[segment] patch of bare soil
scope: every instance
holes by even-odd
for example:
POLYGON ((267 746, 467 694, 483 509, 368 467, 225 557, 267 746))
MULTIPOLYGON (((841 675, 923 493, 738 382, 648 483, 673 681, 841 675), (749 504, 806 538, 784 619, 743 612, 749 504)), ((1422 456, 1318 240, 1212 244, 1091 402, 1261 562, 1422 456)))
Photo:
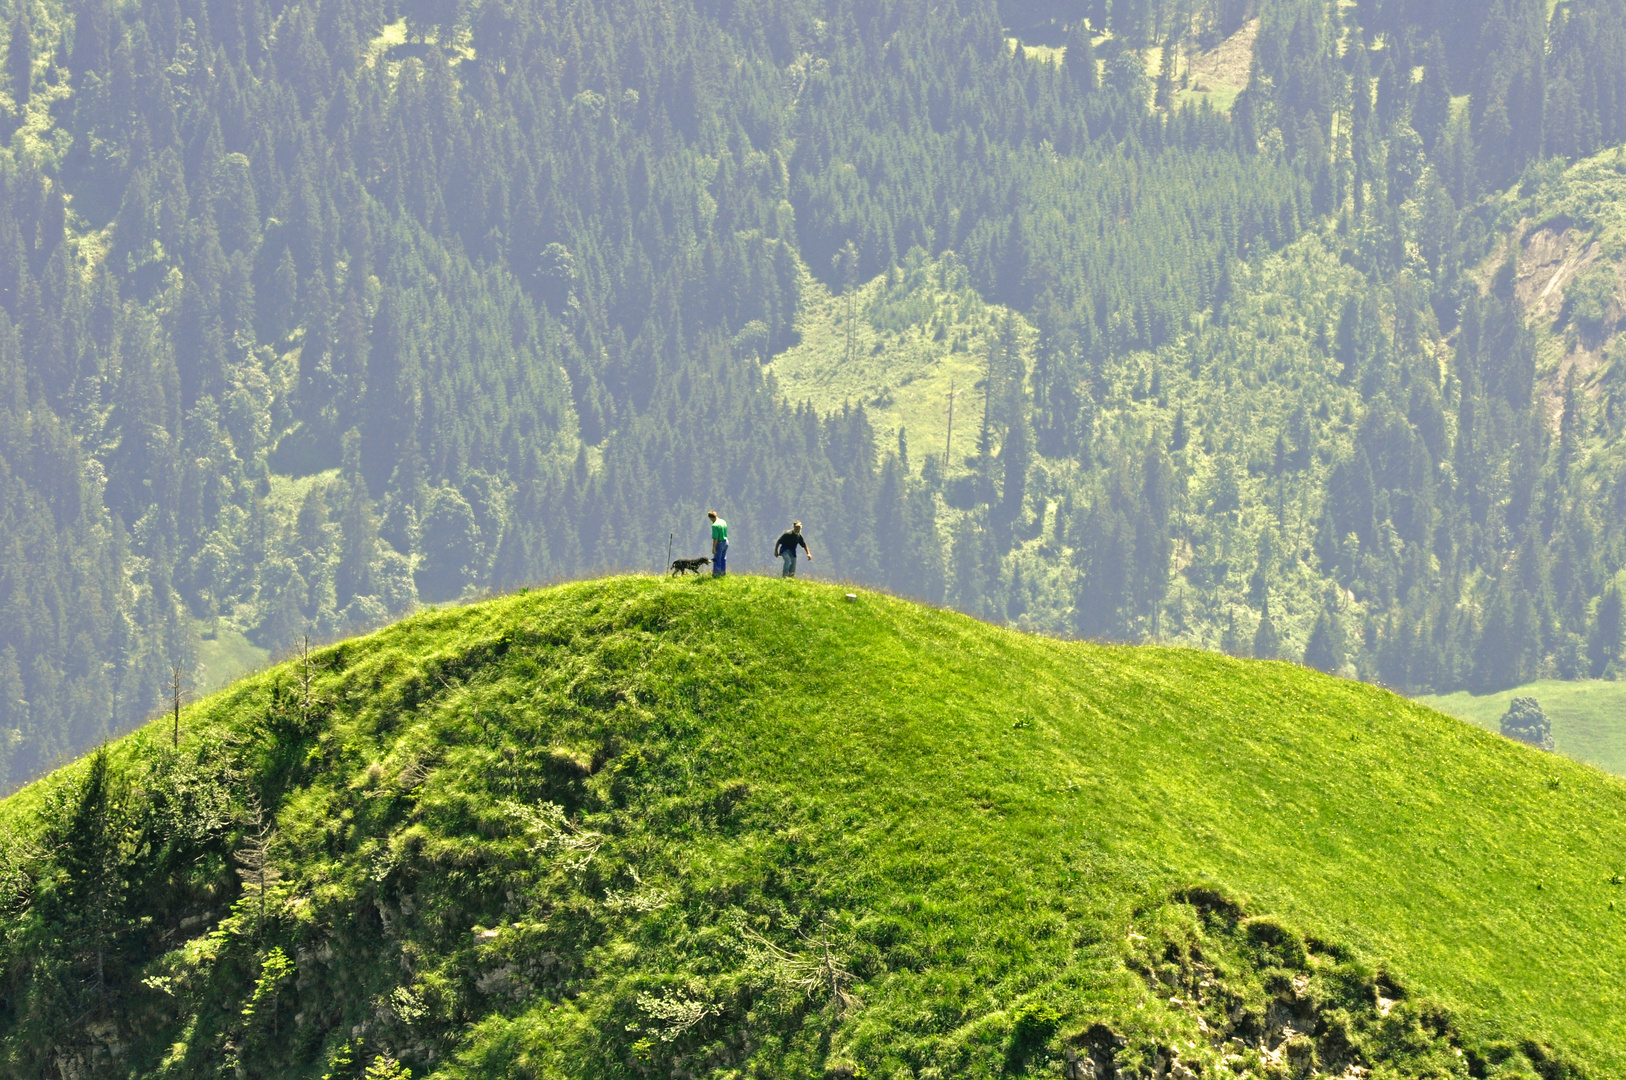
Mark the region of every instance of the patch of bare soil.
POLYGON ((1531 323, 1542 325, 1563 340, 1565 350, 1555 370, 1537 387, 1550 422, 1556 431, 1562 412, 1563 386, 1571 371, 1582 385, 1603 365, 1605 349, 1626 314, 1626 265, 1617 266, 1614 300, 1602 334, 1588 334, 1568 325, 1566 307, 1567 289, 1603 259, 1602 245, 1586 231, 1570 227, 1567 223, 1556 223, 1531 231, 1522 239, 1514 292, 1531 323))
POLYGON ((1601 255, 1601 245, 1596 241, 1586 243, 1586 235, 1568 227, 1560 229, 1549 226, 1534 231, 1525 238, 1519 261, 1516 294, 1529 317, 1555 321, 1562 310, 1567 285, 1594 264, 1601 255))
POLYGON ((1243 27, 1212 50, 1193 57, 1189 66, 1192 88, 1200 92, 1210 91, 1219 86, 1229 86, 1239 90, 1246 87, 1250 74, 1254 45, 1261 23, 1257 18, 1246 23, 1243 27))

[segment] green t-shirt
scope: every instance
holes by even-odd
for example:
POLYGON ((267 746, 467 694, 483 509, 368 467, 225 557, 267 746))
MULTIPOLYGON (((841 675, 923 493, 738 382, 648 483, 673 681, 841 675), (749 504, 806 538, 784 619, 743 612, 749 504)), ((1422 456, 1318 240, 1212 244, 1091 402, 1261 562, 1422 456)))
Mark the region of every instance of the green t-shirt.
POLYGON ((711 526, 711 537, 714 542, 719 541, 726 541, 728 536, 728 529, 726 521, 719 517, 711 526))

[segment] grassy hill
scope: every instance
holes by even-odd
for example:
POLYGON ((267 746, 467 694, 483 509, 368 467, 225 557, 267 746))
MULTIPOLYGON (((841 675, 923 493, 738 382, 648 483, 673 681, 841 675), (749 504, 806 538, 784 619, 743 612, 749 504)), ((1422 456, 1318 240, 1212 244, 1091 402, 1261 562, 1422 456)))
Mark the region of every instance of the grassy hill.
POLYGON ((1626 1071, 1626 910, 1618 910, 1626 785, 1589 768, 1521 747, 1386 692, 1289 666, 1165 648, 1108 648, 1023 635, 867 592, 767 579, 614 579, 560 587, 422 616, 253 677, 185 711, 179 735, 164 720, 0 803, 0 908, 4 914, 0 1057, 8 1075, 139 1076, 419 1076, 1166 1076, 1607 1076, 1626 1071))
POLYGON ((1500 731, 1500 721, 1514 696, 1536 697, 1551 722, 1555 751, 1618 775, 1626 775, 1626 683, 1597 680, 1543 680, 1507 691, 1477 695, 1467 692, 1418 698, 1426 705, 1491 731, 1500 731))

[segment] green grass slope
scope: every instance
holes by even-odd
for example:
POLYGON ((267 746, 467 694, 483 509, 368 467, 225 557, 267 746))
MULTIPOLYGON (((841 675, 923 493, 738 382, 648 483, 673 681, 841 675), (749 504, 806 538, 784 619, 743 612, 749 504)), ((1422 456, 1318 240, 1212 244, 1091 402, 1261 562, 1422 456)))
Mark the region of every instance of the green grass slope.
POLYGON ((1626 785, 1593 769, 1524 748, 1378 689, 1289 666, 1162 648, 1110 648, 1027 636, 874 594, 774 579, 614 578, 430 613, 256 676, 186 710, 178 750, 164 721, 0 803, 1 1069, 11 1075, 258 1076, 576 1077, 1323 1076, 1605 1076, 1626 1073, 1626 911, 1617 910, 1626 785))
POLYGON ((1507 691, 1483 694, 1461 693, 1419 697, 1424 704, 1490 731, 1500 731, 1500 721, 1515 696, 1536 697, 1551 722, 1555 751, 1617 775, 1626 775, 1626 683, 1601 680, 1542 680, 1507 691))

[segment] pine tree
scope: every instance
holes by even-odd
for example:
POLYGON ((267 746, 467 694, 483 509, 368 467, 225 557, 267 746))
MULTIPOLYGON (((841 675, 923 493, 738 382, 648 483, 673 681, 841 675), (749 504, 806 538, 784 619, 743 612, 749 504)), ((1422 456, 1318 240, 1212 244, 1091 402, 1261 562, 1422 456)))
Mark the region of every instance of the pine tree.
POLYGON ((1440 139, 1450 118, 1451 96, 1446 58, 1439 34, 1435 32, 1427 43, 1422 58, 1424 69, 1412 115, 1413 125, 1422 137, 1427 148, 1432 151, 1440 139))
POLYGON ((1304 660, 1306 665, 1330 674, 1340 671, 1344 665, 1346 648, 1343 625, 1336 591, 1330 588, 1306 644, 1304 660))
POLYGON ((1579 451, 1581 436, 1581 400, 1577 389, 1575 367, 1571 366, 1566 373, 1563 387, 1558 460, 1558 473, 1560 480, 1567 479, 1571 467, 1579 451))
POLYGON ((970 515, 962 516, 956 527, 950 558, 952 579, 950 601, 962 611, 976 611, 984 604, 987 593, 979 532, 970 515))
POLYGON ((1100 87, 1098 63, 1095 56, 1091 29, 1081 20, 1074 20, 1068 31, 1064 56, 1064 69, 1071 84, 1080 95, 1090 95, 1100 87))
POLYGON ((1618 587, 1612 584, 1605 591, 1597 605, 1589 641, 1589 652, 1593 677, 1607 677, 1612 666, 1618 669, 1623 649, 1626 645, 1626 604, 1618 587))
POLYGON ((247 896, 254 902, 256 937, 263 936, 270 897, 275 886, 281 877, 281 872, 275 863, 272 850, 276 837, 274 823, 257 797, 251 796, 248 803, 246 827, 241 847, 232 853, 238 875, 247 896))
POLYGON ((1156 439, 1148 442, 1143 463, 1143 481, 1138 504, 1137 525, 1134 544, 1136 559, 1135 607, 1154 635, 1159 631, 1163 603, 1168 593, 1173 545, 1172 535, 1173 512, 1177 496, 1173 467, 1156 439))
POLYGON ((11 94, 19 108, 30 102, 33 73, 32 31, 28 0, 19 0, 15 7, 10 27, 10 34, 6 64, 6 70, 11 94))
POLYGON ((1259 659, 1278 659, 1281 648, 1281 639, 1270 614, 1268 596, 1261 606, 1261 615, 1252 644, 1252 655, 1259 659))
POLYGON ((1154 106, 1167 112, 1174 110, 1176 77, 1175 70, 1177 63, 1176 38, 1171 34, 1164 39, 1154 98, 1154 106))
MULTIPOLYGON (((1028 472, 1031 464, 1031 438, 1028 426, 1027 409, 1019 404, 1012 412, 1010 424, 1006 431, 1000 453, 1000 469, 1003 479, 999 519, 1007 527, 1021 524, 1026 498, 1028 472)), ((1019 380, 1015 385, 1020 388, 1019 380)))
POLYGON ((1246 657, 1250 655, 1251 644, 1237 624, 1234 607, 1229 609, 1226 628, 1221 637, 1220 644, 1221 651, 1231 656, 1238 657, 1246 657))
POLYGON ((1262 608, 1268 606, 1269 576, 1273 559, 1273 548, 1270 533, 1267 531, 1260 534, 1256 556, 1256 565, 1249 582, 1248 600, 1251 605, 1262 608))
POLYGON ((1114 33, 1131 47, 1140 47, 1150 38, 1153 28, 1152 0, 1112 0, 1111 15, 1114 33))
POLYGON ((105 745, 92 755, 66 820, 62 823, 57 859, 67 878, 60 917, 71 931, 65 939, 84 975, 88 996, 94 1004, 108 992, 109 964, 116 949, 121 922, 124 881, 121 856, 122 822, 114 788, 116 780, 105 745))
POLYGON ((359 434, 353 431, 346 435, 344 443, 344 463, 341 469, 345 502, 340 519, 340 551, 335 573, 336 604, 347 605, 355 596, 369 596, 377 592, 372 574, 372 567, 377 555, 378 524, 361 470, 359 434))

